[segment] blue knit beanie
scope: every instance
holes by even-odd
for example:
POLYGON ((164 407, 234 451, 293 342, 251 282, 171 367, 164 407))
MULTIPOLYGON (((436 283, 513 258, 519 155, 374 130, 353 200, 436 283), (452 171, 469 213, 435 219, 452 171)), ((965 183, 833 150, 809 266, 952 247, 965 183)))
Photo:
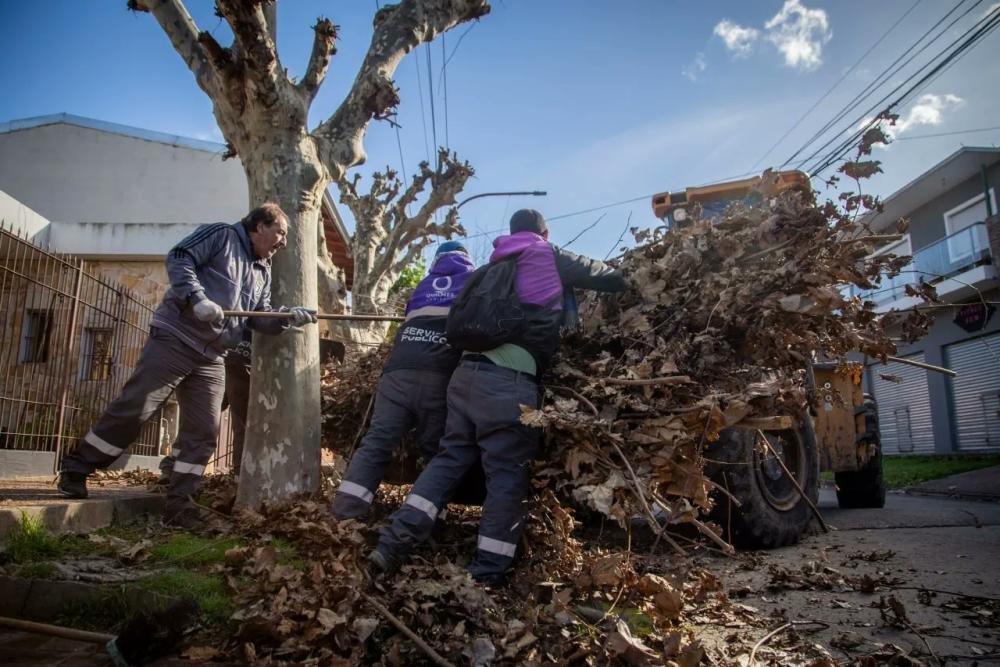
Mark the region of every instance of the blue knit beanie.
POLYGON ((462 243, 458 241, 447 241, 440 244, 436 251, 435 255, 437 255, 448 252, 461 252, 467 254, 469 253, 462 243))

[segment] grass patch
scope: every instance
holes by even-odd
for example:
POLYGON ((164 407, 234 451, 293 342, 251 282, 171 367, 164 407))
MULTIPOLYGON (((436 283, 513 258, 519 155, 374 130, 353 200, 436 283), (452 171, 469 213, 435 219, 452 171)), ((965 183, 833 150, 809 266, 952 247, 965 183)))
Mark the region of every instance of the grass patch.
POLYGON ((901 488, 911 486, 926 481, 964 472, 1000 465, 1000 455, 987 455, 983 456, 923 456, 889 457, 884 458, 884 477, 888 488, 901 488))
POLYGON ((282 538, 271 538, 269 544, 274 547, 277 552, 278 560, 279 564, 286 565, 303 572, 305 568, 305 562, 299 554, 293 543, 282 538))
POLYGON ((208 538, 185 534, 177 534, 172 536, 166 541, 155 545, 150 548, 150 560, 154 562, 163 562, 181 564, 188 566, 205 566, 223 562, 227 550, 240 545, 241 541, 237 538, 208 538))
POLYGON ((229 591, 220 577, 184 570, 171 570, 142 579, 137 584, 144 590, 175 597, 190 596, 199 604, 201 614, 206 623, 212 625, 224 625, 235 610, 229 591))
POLYGON ((18 577, 26 579, 44 579, 42 580, 54 579, 58 573, 56 568, 51 562, 28 562, 16 567, 13 573, 18 577))
POLYGON ((35 562, 60 557, 65 551, 62 541, 48 532, 41 521, 22 512, 21 520, 14 529, 7 535, 7 548, 6 555, 8 560, 14 563, 22 563, 35 562))

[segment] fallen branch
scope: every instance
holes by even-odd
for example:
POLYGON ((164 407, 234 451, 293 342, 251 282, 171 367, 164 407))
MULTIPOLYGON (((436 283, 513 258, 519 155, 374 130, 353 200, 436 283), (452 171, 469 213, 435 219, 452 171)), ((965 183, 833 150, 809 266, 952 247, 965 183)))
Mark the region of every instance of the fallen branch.
POLYGON ((775 458, 782 469, 796 489, 812 510, 819 522, 824 532, 829 533, 830 529, 821 514, 818 508, 812 500, 804 491, 799 483, 778 454, 773 448, 762 431, 758 429, 757 432, 767 448, 775 458))
POLYGON ((957 372, 949 369, 905 358, 898 357, 890 355, 886 357, 888 360, 920 368, 931 371, 938 372, 953 378, 957 376, 957 372))
POLYGON ((669 384, 684 384, 693 382, 688 375, 677 375, 675 376, 667 376, 655 378, 639 379, 617 378, 598 378, 597 381, 606 384, 630 386, 643 386, 669 384))
POLYGON ((757 651, 773 637, 790 628, 811 625, 818 625, 821 629, 830 628, 829 624, 822 621, 801 621, 799 622, 789 622, 782 625, 769 632, 756 643, 753 648, 748 659, 748 667, 753 667, 757 651))
POLYGON ((412 641, 429 657, 437 664, 443 667, 455 667, 455 665, 447 660, 438 653, 397 617, 393 614, 374 598, 366 593, 360 592, 363 599, 395 627, 412 641))

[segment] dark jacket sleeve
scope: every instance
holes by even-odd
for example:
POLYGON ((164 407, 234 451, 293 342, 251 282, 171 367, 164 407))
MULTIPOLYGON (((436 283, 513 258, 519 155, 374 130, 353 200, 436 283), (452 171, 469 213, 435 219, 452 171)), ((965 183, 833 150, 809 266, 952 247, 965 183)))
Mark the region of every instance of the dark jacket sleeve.
POLYGON ((167 255, 165 263, 173 294, 182 303, 182 307, 199 302, 206 299, 205 290, 197 276, 197 268, 207 263, 226 243, 226 230, 229 226, 222 224, 203 226, 183 239, 173 247, 167 255))
MULTIPOLYGON (((248 326, 254 330, 269 335, 277 335, 289 327, 290 323, 290 319, 274 318, 253 318, 248 318, 248 326)), ((256 305, 254 310, 258 312, 272 312, 274 309, 271 304, 270 300, 271 292, 271 274, 269 269, 265 276, 265 282, 260 301, 256 305)))
POLYGON ((619 292, 628 289, 628 284, 622 273, 601 261, 577 255, 553 245, 556 264, 562 283, 565 287, 589 289, 605 292, 619 292))

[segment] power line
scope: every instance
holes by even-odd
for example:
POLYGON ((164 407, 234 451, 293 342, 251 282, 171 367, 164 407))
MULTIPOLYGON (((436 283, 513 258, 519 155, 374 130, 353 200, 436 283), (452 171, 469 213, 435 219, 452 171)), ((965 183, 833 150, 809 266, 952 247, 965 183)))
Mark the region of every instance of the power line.
POLYGON ((876 42, 824 93, 752 166, 752 170, 757 168, 810 114, 860 65, 875 48, 879 46, 886 38, 923 0, 917 0, 914 4, 888 28, 876 42))
POLYGON ((897 137, 893 139, 893 142, 918 139, 952 136, 956 135, 983 132, 996 130, 1000 130, 1000 126, 995 126, 991 127, 963 130, 920 135, 915 135, 904 137, 897 137))
MULTIPOLYGON (((986 15, 916 72, 848 127, 853 127, 883 103, 886 99, 908 83, 939 56, 944 56, 941 60, 883 110, 887 112, 906 103, 918 92, 982 41, 1000 25, 1000 5, 993 11, 986 15)), ((846 154, 867 130, 879 123, 877 116, 868 122, 832 151, 815 163, 809 170, 810 176, 817 175, 846 154)), ((820 150, 824 149, 834 140, 830 140, 820 150)), ((816 151, 807 161, 811 159, 820 151, 816 151)))
POLYGON ((445 34, 441 33, 442 59, 441 78, 443 85, 444 120, 445 138, 445 149, 450 148, 449 133, 449 120, 447 74, 447 65, 445 39, 445 34))
POLYGON ((419 49, 414 52, 418 85, 418 93, 420 104, 423 133, 425 148, 425 155, 427 163, 430 164, 430 155, 429 150, 427 126, 424 102, 423 97, 423 88, 420 67, 419 49))
MULTIPOLYGON (((436 131, 436 120, 433 85, 432 75, 431 52, 429 42, 426 46, 428 88, 430 104, 431 122, 432 135, 435 148, 435 155, 438 155, 439 146, 436 131)), ((436 164, 440 167, 440 160, 436 160, 436 164)))
MULTIPOLYGON (((853 99, 848 102, 828 121, 817 131, 797 150, 778 167, 783 168, 791 162, 839 122, 860 103, 875 92, 888 79, 908 64, 908 61, 897 67, 921 42, 939 26, 967 0, 962 0, 936 22, 889 65, 870 83, 861 90, 853 99)), ((976 6, 983 0, 977 0, 965 13, 954 20, 920 50, 916 53, 914 57, 932 44, 947 30, 976 6)), ((809 157, 800 161, 800 165, 815 157, 816 153, 809 157)))

